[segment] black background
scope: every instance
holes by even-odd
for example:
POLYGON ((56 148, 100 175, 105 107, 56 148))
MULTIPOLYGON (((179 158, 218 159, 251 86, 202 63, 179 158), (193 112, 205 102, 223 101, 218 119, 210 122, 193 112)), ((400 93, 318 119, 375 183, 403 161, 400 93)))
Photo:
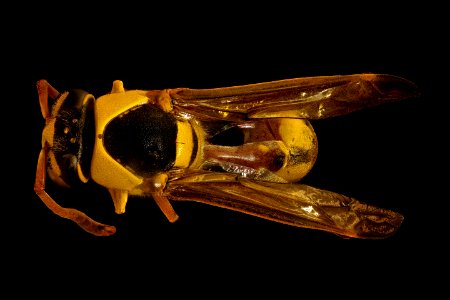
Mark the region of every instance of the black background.
POLYGON ((441 111, 437 85, 440 47, 415 15, 384 12, 368 19, 363 15, 353 19, 337 18, 320 26, 314 19, 301 21, 292 14, 276 20, 268 15, 243 26, 233 21, 246 18, 233 12, 217 20, 217 14, 204 14, 202 19, 185 16, 173 32, 167 28, 176 18, 167 12, 167 18, 149 19, 131 18, 135 27, 128 21, 117 21, 120 15, 112 14, 105 23, 93 21, 99 16, 89 14, 72 20, 87 27, 56 30, 55 23, 34 29, 26 68, 25 90, 20 101, 29 116, 24 124, 26 164, 18 190, 19 208, 11 212, 16 223, 11 230, 15 250, 28 252, 20 259, 37 271, 51 267, 57 277, 67 269, 80 271, 92 280, 98 280, 88 269, 93 269, 114 282, 116 277, 100 271, 108 270, 133 274, 138 270, 149 276, 165 277, 175 285, 196 277, 198 291, 207 280, 221 291, 240 286, 246 291, 269 289, 276 279, 282 283, 272 287, 296 294, 304 277, 324 288, 334 283, 340 286, 359 286, 382 294, 391 288, 398 292, 408 287, 408 282, 423 280, 444 247, 435 236, 441 228, 439 216, 442 197, 435 192, 439 187, 432 168, 440 165, 439 151, 441 118, 437 117, 441 111), (406 219, 395 236, 382 240, 343 239, 330 233, 287 226, 243 214, 193 202, 172 203, 180 218, 176 223, 169 223, 152 199, 130 197, 125 215, 115 215, 108 191, 89 183, 84 190, 64 190, 47 183, 49 194, 61 205, 78 208, 97 220, 117 226, 117 233, 110 237, 93 237, 74 224, 51 213, 34 193, 33 184, 43 125, 35 85, 37 80, 45 78, 57 89, 82 88, 98 97, 110 91, 113 79, 123 80, 126 89, 157 89, 183 87, 212 88, 307 76, 351 74, 367 72, 397 75, 415 82, 423 94, 419 97, 335 118, 312 122, 319 140, 319 156, 314 168, 304 179, 304 183, 350 196, 365 202, 402 213, 406 219), (262 286, 247 288, 249 278, 257 278, 262 286), (208 30, 211 23, 225 26, 208 30), (231 274, 227 281, 221 279, 223 274, 231 274))

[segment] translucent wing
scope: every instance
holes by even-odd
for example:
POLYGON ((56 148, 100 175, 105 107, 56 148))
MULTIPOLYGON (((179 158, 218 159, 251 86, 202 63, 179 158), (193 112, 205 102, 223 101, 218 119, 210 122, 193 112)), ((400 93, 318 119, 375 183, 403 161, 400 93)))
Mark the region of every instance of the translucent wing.
POLYGON ((166 196, 171 200, 179 200, 194 201, 242 212, 248 214, 289 225, 326 231, 345 237, 374 239, 388 237, 396 232, 403 220, 403 216, 395 212, 375 207, 358 201, 352 198, 332 192, 315 188, 302 184, 290 184, 255 181, 239 177, 235 175, 222 173, 199 173, 171 181, 166 190, 166 196))
POLYGON ((201 119, 239 120, 253 118, 289 117, 295 118, 318 119, 346 114, 361 109, 418 95, 418 89, 412 82, 396 76, 381 74, 357 74, 355 75, 346 75, 307 77, 230 87, 209 89, 176 89, 172 95, 175 105, 175 112, 192 114, 201 119))

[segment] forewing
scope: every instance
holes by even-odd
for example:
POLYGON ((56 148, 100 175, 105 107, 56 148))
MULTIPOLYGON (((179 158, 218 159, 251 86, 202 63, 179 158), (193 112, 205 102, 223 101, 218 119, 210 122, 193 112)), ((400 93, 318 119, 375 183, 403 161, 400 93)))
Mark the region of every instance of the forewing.
POLYGON ((244 179, 231 174, 211 173, 204 173, 185 177, 178 180, 171 181, 165 191, 170 200, 177 200, 194 201, 242 212, 251 215, 294 226, 321 230, 333 233, 343 237, 366 238, 376 239, 388 237, 396 232, 403 220, 402 215, 392 211, 371 206, 346 196, 300 184, 271 183, 244 179))
POLYGON ((291 117, 295 118, 318 119, 341 115, 380 104, 417 96, 419 91, 413 83, 400 77, 383 74, 357 74, 353 75, 322 76, 298 78, 231 87, 208 89, 177 89, 172 95, 176 113, 187 113, 195 116, 200 119, 240 120, 250 118, 291 117))

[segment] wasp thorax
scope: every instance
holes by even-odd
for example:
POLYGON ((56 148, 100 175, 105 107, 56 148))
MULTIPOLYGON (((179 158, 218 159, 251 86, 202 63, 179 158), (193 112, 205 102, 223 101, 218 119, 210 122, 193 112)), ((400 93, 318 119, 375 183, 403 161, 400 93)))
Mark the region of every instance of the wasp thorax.
POLYGON ((103 143, 106 150, 111 156, 121 164, 135 173, 141 175, 168 170, 174 165, 176 153, 177 123, 173 115, 164 112, 160 109, 156 107, 148 105, 139 105, 119 115, 111 121, 106 127, 103 134, 103 143))

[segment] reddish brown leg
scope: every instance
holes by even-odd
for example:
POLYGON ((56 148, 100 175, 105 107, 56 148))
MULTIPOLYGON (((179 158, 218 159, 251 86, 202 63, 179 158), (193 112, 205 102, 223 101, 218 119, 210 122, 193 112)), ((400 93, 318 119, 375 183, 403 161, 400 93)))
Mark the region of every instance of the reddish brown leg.
POLYGON ((172 206, 167 197, 162 194, 166 186, 168 178, 167 174, 161 173, 153 176, 149 178, 144 179, 144 183, 141 187, 144 193, 151 194, 158 206, 170 222, 175 222, 179 217, 172 206))
POLYGON ((116 230, 114 226, 107 225, 97 222, 93 220, 83 213, 75 209, 67 208, 62 207, 55 202, 45 191, 46 165, 46 150, 45 148, 41 150, 38 161, 36 173, 36 177, 34 187, 35 192, 49 209, 54 213, 59 216, 64 218, 69 219, 75 222, 82 228, 86 231, 92 234, 99 236, 108 236, 114 234, 116 230))
POLYGON ((176 213, 169 201, 167 197, 161 195, 161 193, 153 193, 152 196, 156 202, 158 206, 170 222, 172 223, 178 220, 179 216, 176 213))
POLYGON ((44 79, 37 81, 37 87, 39 98, 40 105, 42 114, 45 119, 49 116, 48 101, 48 96, 52 99, 56 99, 59 95, 60 93, 45 80, 44 79))

